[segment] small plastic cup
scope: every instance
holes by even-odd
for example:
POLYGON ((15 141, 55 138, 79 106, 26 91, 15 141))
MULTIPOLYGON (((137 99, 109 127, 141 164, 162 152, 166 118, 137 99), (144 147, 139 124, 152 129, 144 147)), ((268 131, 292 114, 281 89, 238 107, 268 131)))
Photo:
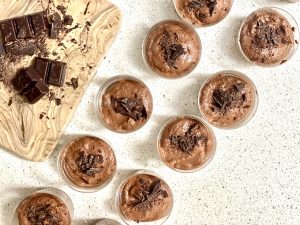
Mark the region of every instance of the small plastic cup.
POLYGON ((77 191, 84 193, 90 193, 99 191, 104 188, 111 182, 115 175, 117 168, 117 162, 114 151, 110 144, 105 140, 96 137, 90 136, 84 136, 76 138, 69 143, 64 146, 61 151, 58 157, 58 167, 63 178, 67 185, 71 188, 77 191), (102 143, 110 148, 110 150, 108 150, 112 155, 114 159, 115 164, 113 170, 114 168, 114 170, 106 180, 98 185, 88 186, 81 186, 75 183, 70 177, 67 170, 65 168, 65 160, 64 158, 68 152, 71 146, 77 143, 81 143, 83 142, 83 138, 92 138, 98 141, 102 142, 102 143))
POLYGON ((93 225, 120 225, 122 224, 114 220, 108 219, 102 219, 100 220, 93 225))
MULTIPOLYGON (((222 1, 226 3, 223 4, 228 4, 228 9, 227 7, 224 15, 219 17, 218 19, 214 21, 209 23, 205 23, 197 22, 198 20, 193 22, 191 19, 187 18, 187 16, 179 9, 178 4, 181 2, 189 2, 186 0, 173 0, 173 3, 176 11, 179 17, 183 20, 187 22, 193 26, 196 27, 207 27, 212 26, 220 22, 226 18, 230 12, 231 11, 234 0, 226 0, 222 1)), ((223 8, 222 9, 223 11, 223 8)))
POLYGON ((288 12, 280 8, 274 7, 263 7, 251 13, 243 22, 240 28, 238 35, 237 42, 237 46, 240 53, 247 61, 255 65, 263 67, 270 67, 279 66, 286 63, 287 62, 291 59, 296 52, 298 48, 300 35, 299 32, 299 28, 297 23, 293 16, 288 12), (244 27, 257 13, 261 13, 262 12, 274 12, 284 17, 290 26, 292 30, 293 38, 292 36, 293 42, 289 47, 285 56, 272 63, 265 63, 252 60, 249 57, 243 50, 243 48, 241 42, 242 32, 244 27))
MULTIPOLYGON (((190 115, 181 115, 171 119, 164 124, 159 133, 157 140, 157 150, 161 160, 163 161, 166 166, 175 171, 183 173, 190 173, 198 171, 206 167, 212 160, 215 154, 217 145, 217 141, 214 132, 204 120, 196 116, 190 115), (204 160, 200 162, 196 162, 198 163, 194 165, 189 161, 189 157, 194 162, 193 157, 195 157, 200 158, 197 156, 202 156, 203 152, 199 152, 197 155, 193 156, 193 151, 190 155, 186 153, 187 157, 186 159, 181 156, 180 158, 187 161, 185 162, 192 166, 189 168, 185 168, 177 166, 174 166, 167 162, 164 156, 163 152, 162 143, 164 134, 167 129, 173 124, 178 121, 179 121, 183 119, 188 119, 193 120, 197 122, 203 126, 208 135, 206 142, 207 142, 206 146, 209 145, 209 149, 205 149, 205 153, 208 152, 208 153, 204 160)), ((176 151, 178 150, 173 150, 176 151)))
MULTIPOLYGON (((12 223, 10 224, 15 225, 20 225, 18 215, 18 210, 21 205, 24 201, 29 199, 37 195, 43 194, 47 194, 51 195, 60 200, 63 202, 68 210, 70 218, 70 221, 72 222, 73 217, 74 213, 74 209, 73 204, 71 199, 66 193, 59 189, 53 188, 46 188, 32 193, 32 194, 26 196, 18 205, 15 209, 13 214, 12 223)), ((64 224, 67 225, 71 225, 71 223, 70 224, 64 224)))
POLYGON ((235 129, 240 127, 246 124, 252 119, 256 112, 258 107, 259 99, 256 87, 255 85, 250 78, 246 76, 246 75, 236 71, 230 70, 224 70, 226 71, 221 71, 215 74, 206 80, 202 85, 199 92, 198 99, 198 107, 200 111, 201 117, 203 118, 209 123, 213 126, 218 128, 221 129, 235 129), (201 99, 203 94, 203 90, 209 85, 212 84, 210 83, 219 77, 221 75, 230 76, 234 78, 236 78, 243 81, 247 84, 252 88, 251 96, 252 102, 252 104, 249 109, 247 114, 244 115, 243 118, 236 120, 236 122, 227 124, 223 124, 219 122, 213 121, 210 120, 205 113, 201 104, 201 99))
POLYGON ((144 126, 149 120, 152 114, 153 108, 153 100, 152 95, 150 90, 145 83, 138 79, 132 76, 126 75, 119 75, 108 80, 103 84, 99 90, 94 103, 95 107, 95 110, 98 116, 99 120, 103 126, 111 131, 118 133, 124 133, 122 134, 134 132, 138 130, 144 126), (144 105, 146 108, 147 114, 147 118, 142 120, 137 120, 136 125, 132 125, 133 123, 129 121, 129 116, 128 119, 123 123, 125 124, 119 124, 119 126, 115 126, 113 123, 114 121, 115 120, 111 121, 106 120, 104 115, 103 112, 104 103, 103 102, 103 97, 106 93, 108 89, 112 87, 120 81, 124 81, 135 82, 141 87, 145 89, 146 94, 149 99, 145 106, 145 102, 144 100, 144 105))
MULTIPOLYGON (((189 24, 183 21, 175 20, 164 20, 160 22, 159 22, 152 27, 146 35, 144 39, 142 47, 142 51, 143 59, 145 64, 150 70, 164 78, 171 79, 176 79, 181 78, 188 75, 193 72, 195 68, 196 68, 200 61, 202 49, 202 46, 200 38, 198 34, 194 28, 189 24), (177 26, 182 28, 180 29, 186 29, 187 33, 186 36, 193 36, 190 38, 194 38, 195 42, 193 44, 199 49, 194 48, 190 48, 189 52, 190 51, 195 51, 195 55, 197 58, 195 59, 190 55, 183 56, 185 57, 185 62, 190 63, 186 65, 183 66, 187 67, 182 71, 177 73, 174 69, 169 69, 168 71, 170 72, 163 72, 153 65, 151 65, 149 58, 147 55, 147 48, 150 47, 150 38, 157 30, 162 29, 162 28, 167 25, 172 25, 177 26), (196 51, 198 51, 197 55, 196 51)), ((162 64, 164 65, 167 63, 161 59, 162 60, 162 64)))
POLYGON ((115 199, 115 202, 118 213, 122 220, 128 225, 136 225, 137 223, 140 225, 160 225, 164 223, 169 217, 172 211, 174 202, 173 195, 171 190, 167 183, 157 174, 155 172, 147 170, 139 170, 132 175, 127 178, 122 182, 117 191, 115 199), (168 209, 163 217, 157 220, 153 221, 144 222, 140 221, 136 221, 132 220, 125 215, 122 211, 120 206, 122 201, 122 193, 125 186, 130 179, 135 178, 140 175, 144 175, 153 177, 162 181, 167 189, 168 189, 168 198, 172 198, 170 200, 170 204, 168 209))

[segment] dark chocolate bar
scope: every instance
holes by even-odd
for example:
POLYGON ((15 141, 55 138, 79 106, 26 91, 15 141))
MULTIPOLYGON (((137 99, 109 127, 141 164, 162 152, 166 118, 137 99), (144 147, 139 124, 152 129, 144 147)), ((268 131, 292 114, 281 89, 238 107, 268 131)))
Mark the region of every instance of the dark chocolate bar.
POLYGON ((41 58, 36 58, 35 66, 34 68, 45 82, 46 83, 50 85, 58 86, 60 87, 64 85, 65 76, 66 72, 66 63, 47 59, 41 58))
POLYGON ((30 68, 26 70, 21 70, 17 75, 16 77, 12 79, 12 84, 15 90, 20 93, 24 92, 25 90, 30 88, 32 86, 39 80, 41 80, 40 76, 32 69, 34 68, 30 68))
POLYGON ((49 32, 49 25, 48 23, 46 11, 42 11, 44 12, 40 12, 33 14, 24 16, 10 19, 3 21, 0 22, 0 28, 4 42, 4 44, 14 42, 18 39, 28 39, 33 38, 42 31, 49 32))

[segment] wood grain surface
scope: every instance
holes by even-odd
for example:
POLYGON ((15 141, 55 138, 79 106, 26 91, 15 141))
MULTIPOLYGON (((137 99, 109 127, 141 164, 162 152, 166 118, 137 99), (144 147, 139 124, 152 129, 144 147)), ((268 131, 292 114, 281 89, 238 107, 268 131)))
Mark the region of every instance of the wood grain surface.
MULTIPOLYGON (((36 104, 32 105, 27 103, 10 88, 2 82, 0 84, 0 145, 4 148, 24 158, 34 161, 44 161, 53 151, 63 133, 64 130, 71 119, 81 99, 84 92, 88 86, 106 52, 115 38, 120 27, 121 19, 121 14, 118 8, 106 0, 55 0, 51 1, 27 0, 2 0, 0 3, 0 20, 32 13, 47 9, 54 10, 56 5, 64 5, 67 9, 67 14, 72 15, 74 19, 73 25, 78 23, 79 27, 66 34, 59 40, 47 40, 47 47, 51 53, 49 58, 54 59, 58 59, 67 63, 68 65, 66 77, 66 82, 70 82, 71 78, 78 78, 79 87, 75 89, 71 86, 66 85, 62 88, 58 88, 50 86, 56 97, 62 99, 61 105, 57 105, 55 101, 50 101, 48 96, 46 96, 36 104), (43 119, 40 118, 41 113, 44 113, 43 119), (86 13, 86 5, 89 5, 86 13), (12 103, 8 104, 11 98, 12 103), (90 24, 87 26, 87 20, 90 24)), ((24 67, 29 66, 32 61, 33 57, 25 56, 21 63, 9 63, 5 65, 8 77, 13 77, 18 69, 24 67)))

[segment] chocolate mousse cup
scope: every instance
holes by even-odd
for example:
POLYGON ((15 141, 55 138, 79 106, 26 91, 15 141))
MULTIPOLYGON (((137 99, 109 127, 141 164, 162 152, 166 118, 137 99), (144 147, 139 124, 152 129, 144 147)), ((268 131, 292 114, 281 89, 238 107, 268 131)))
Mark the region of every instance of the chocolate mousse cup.
POLYGON ((60 154, 58 158, 58 165, 60 169, 62 175, 64 179, 69 186, 75 190, 82 192, 94 192, 98 191, 103 188, 110 183, 114 176, 116 171, 117 165, 116 157, 112 148, 107 142, 99 138, 90 136, 84 136, 75 139, 63 147, 60 154))
POLYGON ((167 219, 171 213, 173 206, 173 195, 171 190, 167 183, 160 177, 155 173, 151 171, 146 170, 142 170, 135 173, 131 176, 126 179, 120 186, 116 194, 116 206, 120 216, 126 224, 130 225, 134 224, 147 225, 159 225, 164 223, 167 219))
POLYGON ((25 197, 17 206, 13 215, 12 225, 23 225, 46 224, 67 225, 71 225, 74 210, 72 202, 68 195, 62 191, 58 189, 54 188, 49 188, 37 191, 25 197))
POLYGON ((277 66, 286 63, 295 53, 298 47, 299 41, 299 29, 296 20, 287 12, 282 9, 274 7, 266 7, 257 10, 250 14, 243 22, 240 29, 237 42, 238 48, 245 59, 250 62, 259 66, 266 67, 277 66))
POLYGON ((152 95, 148 87, 140 80, 131 76, 127 76, 123 75, 114 77, 105 82, 98 92, 95 103, 95 109, 103 126, 110 130, 114 132, 121 133, 128 133, 136 131, 145 125, 151 116, 153 109, 153 102, 152 95))
POLYGON ((254 83, 245 75, 236 71, 222 71, 217 73, 205 81, 200 90, 198 100, 201 116, 212 125, 221 129, 234 129, 242 126, 249 122, 256 112, 258 104, 258 94, 254 83))
POLYGON ((216 139, 214 133, 204 121, 196 116, 187 115, 183 115, 171 119, 164 125, 159 134, 157 144, 158 153, 162 161, 170 168, 178 172, 194 172, 206 167, 212 159, 215 154, 216 148, 216 139))
POLYGON ((233 0, 173 0, 176 11, 180 18, 188 22, 197 27, 201 27, 210 26, 218 23, 224 19, 228 15, 231 10, 233 4, 233 0))
POLYGON ((202 49, 200 39, 196 31, 192 26, 185 22, 174 20, 164 20, 153 26, 147 34, 143 43, 143 55, 145 64, 155 73, 165 78, 179 78, 189 74, 194 70, 199 63, 202 49))

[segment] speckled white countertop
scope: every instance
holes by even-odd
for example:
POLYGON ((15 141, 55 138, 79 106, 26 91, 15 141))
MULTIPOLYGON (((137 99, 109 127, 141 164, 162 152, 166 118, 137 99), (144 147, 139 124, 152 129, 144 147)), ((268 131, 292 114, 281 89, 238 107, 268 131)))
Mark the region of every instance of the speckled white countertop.
POLYGON ((0 150, 0 225, 9 225, 14 207, 24 195, 43 187, 58 187, 67 192, 74 202, 76 219, 75 224, 84 224, 81 219, 86 219, 90 225, 96 219, 108 217, 120 220, 114 207, 114 196, 119 183, 134 170, 144 168, 153 170, 162 175, 174 191, 175 205, 173 212, 166 225, 247 225, 262 225, 269 224, 296 225, 300 224, 300 96, 300 50, 290 62, 280 67, 264 69, 253 66, 245 62, 239 55, 235 46, 235 39, 242 19, 258 7, 275 5, 286 9, 300 21, 300 3, 291 3, 281 0, 235 0, 234 6, 229 16, 222 22, 215 26, 198 30, 204 47, 200 65, 192 74, 179 80, 166 80, 155 75, 144 66, 141 53, 142 40, 149 27, 162 19, 177 19, 171 0, 115 0, 116 4, 122 9, 124 16, 122 29, 117 39, 92 82, 62 140, 49 160, 43 163, 35 163, 23 160, 3 150, 0 150), (199 115, 197 108, 197 96, 199 88, 204 80, 213 73, 225 69, 233 69, 246 73, 256 84, 259 92, 260 104, 257 113, 250 123, 240 129, 229 131, 215 130, 218 142, 217 153, 212 162, 204 170, 191 174, 180 174, 169 169, 159 159, 156 150, 156 138, 162 124, 171 117, 180 114, 192 114, 199 115), (61 145, 67 143, 74 135, 89 134, 107 138, 112 144, 116 151, 119 166, 117 174, 112 183, 100 192, 89 194, 83 194, 72 190, 65 185, 57 169, 56 162, 61 145), (120 74, 130 74, 142 79, 151 89, 154 99, 154 113, 149 123, 136 133, 123 135, 110 132, 98 123, 93 104, 93 100, 101 84, 107 79, 120 74))

